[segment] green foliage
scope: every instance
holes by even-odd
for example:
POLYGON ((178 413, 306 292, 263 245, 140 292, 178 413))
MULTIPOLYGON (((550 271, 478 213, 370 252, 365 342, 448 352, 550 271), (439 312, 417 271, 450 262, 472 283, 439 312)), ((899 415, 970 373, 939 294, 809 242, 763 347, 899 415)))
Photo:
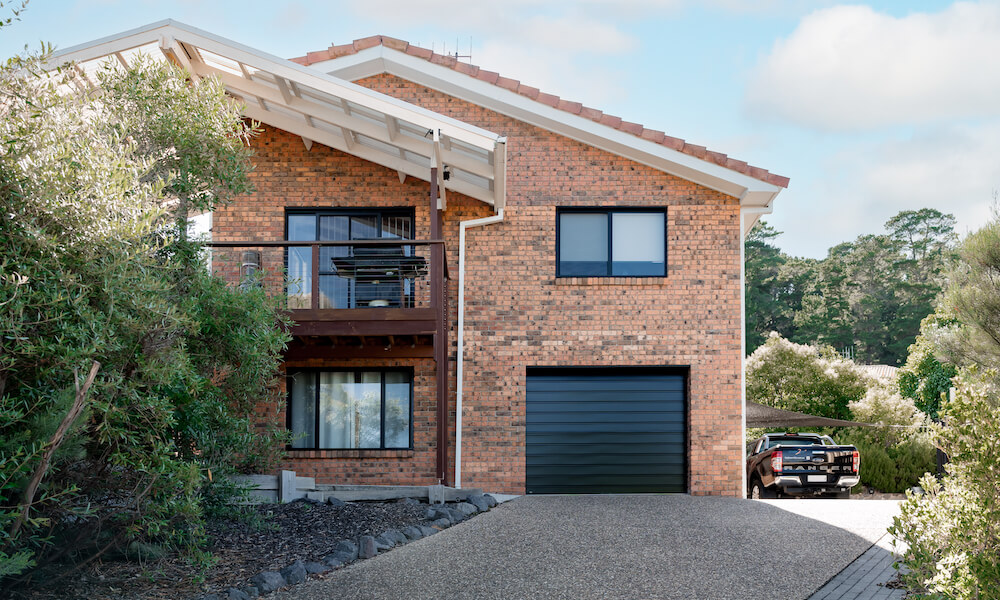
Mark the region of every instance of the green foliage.
POLYGON ((922 496, 908 496, 889 531, 908 546, 902 562, 910 571, 901 576, 911 589, 921 590, 920 598, 992 599, 1000 588, 1000 437, 1000 408, 996 371, 982 372, 971 366, 958 377, 954 398, 944 402, 941 412, 945 425, 937 430, 937 443, 949 455, 948 474, 940 481, 928 475, 920 482, 926 493, 922 496))
POLYGON ((935 349, 930 339, 939 329, 952 327, 958 324, 956 320, 949 318, 939 310, 925 318, 921 324, 921 334, 910 348, 906 364, 899 370, 899 389, 903 396, 913 399, 917 407, 932 418, 936 419, 943 398, 946 398, 952 379, 958 373, 955 365, 948 362, 941 362, 935 354, 935 349))
POLYGON ((774 334, 748 358, 746 365, 746 393, 749 400, 777 408, 837 419, 849 419, 851 415, 848 406, 850 402, 860 400, 868 390, 869 378, 850 361, 840 358, 831 348, 823 349, 793 343, 774 334))
POLYGON ((861 235, 854 241, 832 247, 824 260, 799 259, 782 254, 771 242, 779 233, 762 222, 755 226, 745 243, 746 278, 747 349, 752 350, 762 343, 769 332, 774 331, 797 343, 824 345, 853 352, 855 358, 863 362, 896 365, 901 363, 908 347, 916 337, 921 319, 932 311, 934 299, 941 289, 943 269, 952 256, 951 249, 955 240, 953 217, 931 209, 901 212, 886 223, 887 235, 861 235))
POLYGON ((917 485, 922 477, 936 468, 936 450, 930 433, 916 429, 907 430, 898 442, 889 446, 877 431, 861 428, 847 428, 833 434, 838 443, 853 445, 858 448, 861 458, 860 483, 859 488, 869 487, 878 491, 890 493, 901 493, 917 485))
POLYGON ((203 517, 206 496, 217 502, 226 489, 213 487, 227 473, 265 468, 276 461, 286 435, 273 415, 252 415, 252 407, 273 401, 280 354, 287 340, 277 303, 258 288, 234 289, 208 273, 200 261, 198 246, 184 240, 186 208, 209 209, 249 189, 247 137, 253 134, 220 83, 209 79, 191 86, 178 68, 147 60, 131 71, 110 67, 97 73, 100 89, 87 97, 65 94, 74 72, 38 75, 38 60, 28 57, 0 69, 0 447, 0 572, 10 575, 58 560, 82 560, 107 549, 125 549, 131 541, 194 549, 204 541, 203 517), (87 398, 86 410, 61 439, 54 435, 75 396, 76 387, 94 360, 102 365, 87 398), (36 496, 25 498, 26 481, 37 473, 43 476, 36 496), (50 463, 41 460, 49 446, 59 446, 50 463), (163 205, 186 207, 169 219, 163 205), (270 421, 262 431, 255 422, 270 421))

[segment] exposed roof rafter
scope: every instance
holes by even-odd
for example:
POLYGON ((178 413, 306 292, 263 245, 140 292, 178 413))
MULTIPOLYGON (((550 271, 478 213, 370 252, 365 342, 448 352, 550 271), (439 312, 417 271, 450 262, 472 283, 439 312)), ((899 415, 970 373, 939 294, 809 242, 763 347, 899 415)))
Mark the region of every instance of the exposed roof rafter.
POLYGON ((52 67, 71 62, 81 65, 84 83, 88 72, 108 60, 116 60, 127 67, 138 53, 161 57, 185 68, 195 83, 206 77, 218 77, 229 93, 245 102, 245 116, 300 136, 308 150, 315 141, 397 171, 403 181, 407 175, 429 182, 432 156, 438 169, 442 203, 447 189, 496 206, 504 205, 504 186, 495 184, 499 165, 504 163, 505 137, 363 87, 176 22, 168 20, 55 53, 49 62, 52 67), (443 180, 445 166, 450 172, 463 175, 443 180), (432 131, 438 134, 437 144, 423 133, 432 131))

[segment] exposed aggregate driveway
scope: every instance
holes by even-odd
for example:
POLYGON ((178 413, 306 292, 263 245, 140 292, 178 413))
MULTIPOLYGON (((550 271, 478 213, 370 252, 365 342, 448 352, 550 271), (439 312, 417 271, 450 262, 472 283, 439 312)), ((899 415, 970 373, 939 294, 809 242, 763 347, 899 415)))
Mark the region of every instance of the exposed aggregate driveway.
POLYGON ((898 501, 856 500, 776 500, 764 501, 680 495, 573 496, 532 496, 519 498, 437 534, 328 574, 325 580, 314 580, 271 596, 277 600, 374 599, 622 599, 792 599, 806 598, 883 536, 898 508, 898 501))

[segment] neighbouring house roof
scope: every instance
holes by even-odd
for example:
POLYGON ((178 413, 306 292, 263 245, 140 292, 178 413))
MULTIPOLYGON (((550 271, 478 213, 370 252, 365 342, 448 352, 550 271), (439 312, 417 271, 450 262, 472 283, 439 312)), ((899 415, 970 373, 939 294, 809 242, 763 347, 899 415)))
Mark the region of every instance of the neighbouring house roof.
POLYGON ((893 382, 897 376, 898 367, 887 365, 858 365, 858 367, 868 375, 881 382, 893 382))
POLYGON ((505 199, 506 139, 502 136, 304 66, 259 51, 176 21, 166 20, 56 52, 48 62, 52 67, 73 62, 82 86, 94 85, 93 73, 107 61, 116 61, 128 67, 140 53, 182 65, 195 81, 211 75, 220 79, 229 93, 245 102, 245 116, 300 136, 308 148, 314 141, 398 171, 401 179, 408 175, 430 182, 432 167, 437 167, 439 188, 456 191, 502 209, 505 199), (444 166, 452 176, 444 180, 444 166))
POLYGON ((747 400, 746 407, 746 427, 765 428, 771 428, 834 427, 859 426, 870 427, 874 424, 829 418, 775 408, 747 400))
POLYGON ((352 81, 384 72, 404 78, 591 145, 626 157, 739 198, 743 207, 752 207, 744 227, 747 232, 760 215, 770 211, 771 203, 780 191, 788 186, 789 179, 731 157, 622 119, 542 91, 501 75, 392 37, 378 35, 356 40, 352 44, 336 45, 291 60, 352 81))

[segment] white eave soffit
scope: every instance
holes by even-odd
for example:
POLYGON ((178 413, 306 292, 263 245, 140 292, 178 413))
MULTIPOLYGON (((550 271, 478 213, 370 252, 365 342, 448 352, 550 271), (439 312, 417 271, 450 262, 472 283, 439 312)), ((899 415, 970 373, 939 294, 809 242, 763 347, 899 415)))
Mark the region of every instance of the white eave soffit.
POLYGON ((407 175, 430 182, 432 167, 437 167, 440 195, 439 204, 444 207, 444 190, 455 191, 492 205, 497 209, 504 208, 506 153, 504 137, 324 73, 251 48, 169 19, 55 53, 49 63, 53 67, 73 61, 85 85, 93 85, 94 78, 86 76, 106 61, 116 61, 128 66, 139 52, 179 64, 189 72, 194 81, 213 75, 222 81, 230 94, 245 102, 245 116, 300 136, 308 149, 317 142, 397 171, 402 181, 407 175))
POLYGON ((315 63, 310 67, 346 80, 354 81, 382 73, 394 75, 437 90, 586 144, 612 153, 740 199, 742 207, 769 205, 782 189, 777 186, 585 118, 538 102, 517 93, 403 52, 379 45, 352 54, 315 63))

